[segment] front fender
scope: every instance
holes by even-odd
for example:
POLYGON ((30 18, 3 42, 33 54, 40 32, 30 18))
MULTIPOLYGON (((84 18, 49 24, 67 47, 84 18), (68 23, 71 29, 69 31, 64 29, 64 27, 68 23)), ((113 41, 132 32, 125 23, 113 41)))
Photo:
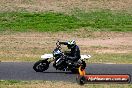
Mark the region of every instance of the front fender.
POLYGON ((41 55, 42 60, 43 59, 46 59, 53 58, 53 54, 43 54, 45 55, 41 55))

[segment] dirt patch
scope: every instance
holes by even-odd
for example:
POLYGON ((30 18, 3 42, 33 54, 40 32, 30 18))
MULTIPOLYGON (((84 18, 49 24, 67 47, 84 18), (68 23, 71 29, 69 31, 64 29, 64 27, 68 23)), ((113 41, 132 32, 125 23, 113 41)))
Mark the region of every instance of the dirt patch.
POLYGON ((81 39, 77 39, 79 45, 88 46, 101 46, 108 47, 112 47, 115 48, 113 47, 124 46, 131 46, 132 44, 132 37, 130 36, 131 37, 127 37, 123 36, 125 37, 121 37, 106 39, 89 39, 85 38, 81 39))
MULTIPOLYGON (((0 34, 0 57, 2 60, 2 57, 7 58, 11 58, 20 59, 25 57, 28 58, 39 58, 41 54, 47 53, 51 53, 54 48, 55 48, 55 44, 57 40, 64 41, 75 39, 77 43, 80 47, 81 51, 81 53, 118 53, 132 53, 132 33, 119 33, 111 32, 110 34, 108 33, 109 36, 106 36, 107 33, 105 32, 100 32, 101 33, 94 32, 91 34, 99 34, 96 36, 92 36, 85 38, 78 36, 77 37, 77 33, 66 33, 60 32, 58 33, 22 33, 4 34, 0 34), (102 34, 102 33, 104 34, 104 38, 102 34), (111 34, 113 36, 110 36, 111 34), (100 34, 101 36, 98 35, 100 34)), ((84 35, 88 33, 86 33, 81 34, 84 35)), ((66 48, 65 46, 64 48, 66 48)))
POLYGON ((62 12, 66 12, 72 9, 77 8, 85 10, 89 11, 87 10, 92 9, 104 9, 117 10, 121 10, 132 11, 132 0, 0 0, 1 4, 0 2, 0 11, 28 11, 32 12, 37 11, 53 11, 62 12))

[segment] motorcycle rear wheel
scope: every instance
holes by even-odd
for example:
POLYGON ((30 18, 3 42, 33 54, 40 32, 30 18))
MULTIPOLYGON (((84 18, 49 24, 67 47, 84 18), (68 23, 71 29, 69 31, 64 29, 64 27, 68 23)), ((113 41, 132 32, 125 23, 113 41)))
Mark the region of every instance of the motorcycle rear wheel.
POLYGON ((49 64, 47 60, 40 60, 38 61, 34 64, 33 69, 37 72, 42 72, 48 69, 49 68, 49 64))
MULTIPOLYGON (((79 73, 79 69, 78 71, 79 66, 76 68, 72 68, 71 71, 72 73, 77 74, 79 73)), ((81 67, 84 69, 85 69, 86 65, 85 61, 82 61, 81 67)))

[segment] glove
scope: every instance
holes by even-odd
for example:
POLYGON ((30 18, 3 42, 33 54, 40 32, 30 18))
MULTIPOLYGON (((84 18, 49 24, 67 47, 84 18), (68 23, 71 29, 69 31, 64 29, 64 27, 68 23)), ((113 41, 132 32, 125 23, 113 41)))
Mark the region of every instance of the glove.
POLYGON ((67 61, 68 57, 66 54, 64 57, 67 61))
POLYGON ((66 60, 68 56, 65 55, 64 57, 66 60))

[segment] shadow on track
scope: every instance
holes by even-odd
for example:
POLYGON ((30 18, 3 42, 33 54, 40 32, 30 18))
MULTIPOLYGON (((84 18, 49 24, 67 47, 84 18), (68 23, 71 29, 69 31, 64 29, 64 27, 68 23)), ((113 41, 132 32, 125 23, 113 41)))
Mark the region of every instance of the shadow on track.
POLYGON ((50 74, 55 73, 61 74, 59 73, 64 74, 75 74, 71 72, 63 72, 51 71, 53 72, 48 71, 46 72, 41 72, 44 73, 52 73, 50 74))

